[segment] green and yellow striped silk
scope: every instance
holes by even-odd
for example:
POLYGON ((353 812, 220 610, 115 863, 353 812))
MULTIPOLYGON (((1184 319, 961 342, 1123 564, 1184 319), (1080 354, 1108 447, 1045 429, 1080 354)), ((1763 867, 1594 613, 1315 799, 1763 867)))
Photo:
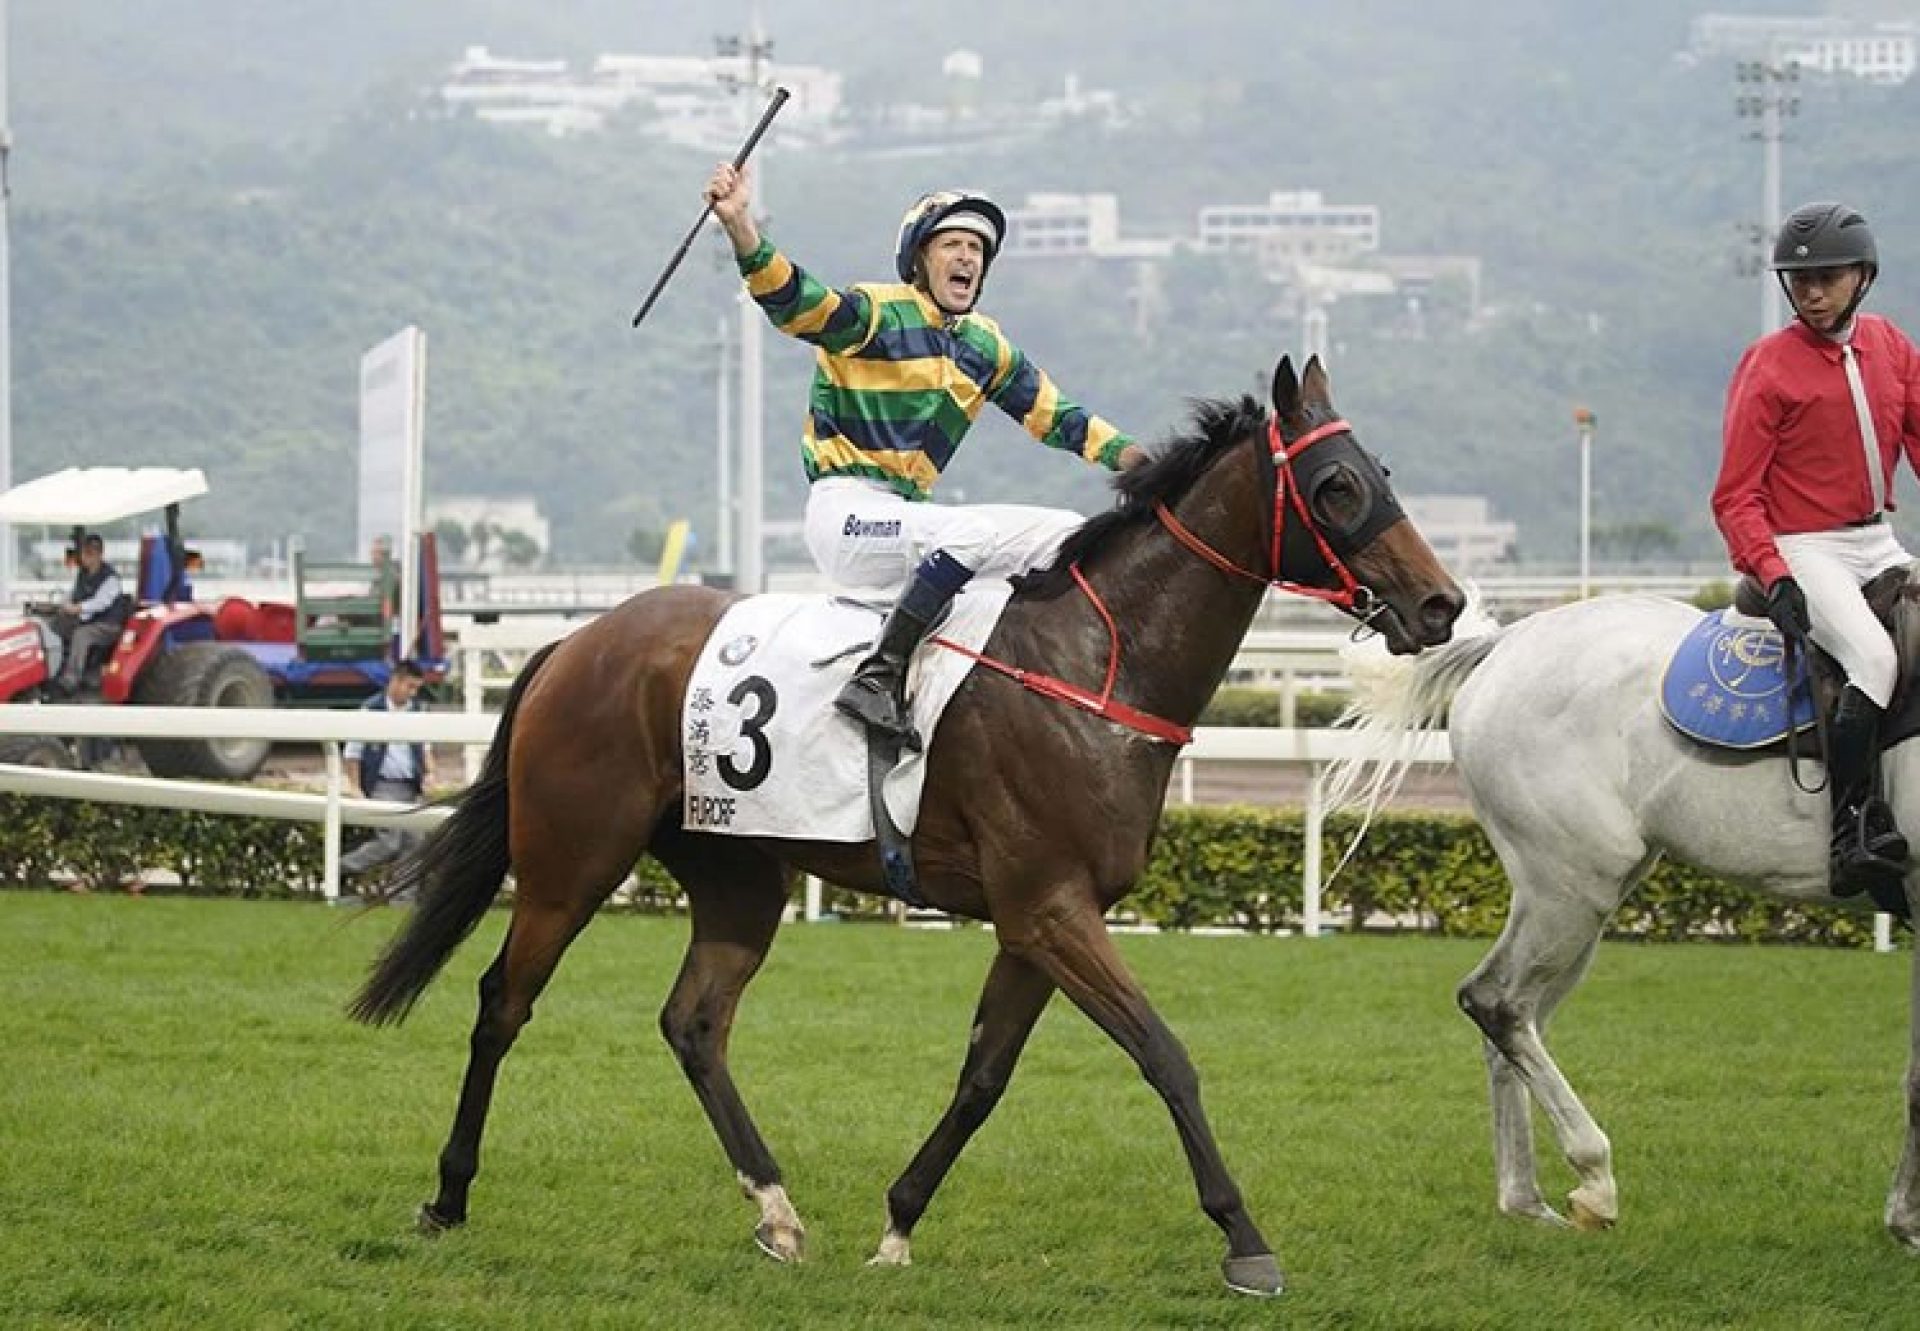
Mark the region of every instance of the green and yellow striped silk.
POLYGON ((986 401, 991 401, 1040 442, 1114 470, 1131 438, 1062 395, 1047 375, 1012 345, 992 319, 975 312, 951 319, 923 292, 908 284, 861 284, 842 290, 822 285, 764 239, 756 250, 738 261, 749 291, 777 330, 815 345, 817 358, 803 440, 803 462, 809 481, 830 475, 875 478, 911 500, 925 500, 986 401))

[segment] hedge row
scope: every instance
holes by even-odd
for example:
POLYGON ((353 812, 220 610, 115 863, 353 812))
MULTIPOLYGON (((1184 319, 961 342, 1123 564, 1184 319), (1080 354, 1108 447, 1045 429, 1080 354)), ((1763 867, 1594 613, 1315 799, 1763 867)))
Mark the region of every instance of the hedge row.
MULTIPOLYGON (((1305 842, 1300 810, 1232 807, 1168 808, 1146 874, 1117 912, 1135 911, 1141 921, 1176 929, 1222 924, 1261 932, 1299 927, 1305 842)), ((1503 869, 1478 824, 1464 814, 1388 812, 1378 816, 1347 864, 1322 887, 1322 912, 1353 930, 1416 930, 1461 936, 1494 936, 1506 920, 1510 892, 1503 869)), ((1663 861, 1616 912, 1608 928, 1615 935, 1667 940, 1698 938, 1869 946, 1872 940, 1872 915, 1835 907, 1803 906, 1751 891, 1677 862, 1663 861)), ((1323 875, 1332 873, 1356 829, 1352 817, 1330 819, 1322 836, 1323 875)))
MULTIPOLYGON (((108 889, 157 871, 172 879, 163 890, 253 896, 299 896, 319 891, 323 851, 319 830, 311 824, 0 795, 0 883, 20 888, 72 884, 108 889)), ((1300 927, 1304 834, 1299 810, 1176 806, 1166 811, 1149 867, 1133 893, 1115 911, 1116 918, 1176 929, 1225 926, 1263 933, 1300 927)), ((1350 861, 1322 891, 1325 916, 1352 929, 1425 931, 1453 935, 1492 936, 1505 921, 1508 899, 1505 877, 1481 829, 1465 815, 1396 812, 1380 815, 1350 861)), ((1799 906, 1745 890, 1681 865, 1664 862, 1616 914, 1609 928, 1617 934, 1660 939, 1707 938, 1863 946, 1871 943, 1871 916, 1832 908, 1799 906)), ((678 894, 655 862, 645 860, 624 902, 640 909, 675 910, 678 894)), ((1332 870, 1353 832, 1351 819, 1335 819, 1323 837, 1322 864, 1332 870)), ((833 903, 853 910, 873 910, 873 900, 835 893, 833 903)))
MULTIPOLYGON (((1241 685, 1228 685, 1218 689, 1198 720, 1201 726, 1240 727, 1279 727, 1282 723, 1282 692, 1276 689, 1241 685)), ((1295 725, 1305 728, 1330 726, 1349 701, 1347 694, 1320 690, 1300 690, 1295 697, 1295 725)))

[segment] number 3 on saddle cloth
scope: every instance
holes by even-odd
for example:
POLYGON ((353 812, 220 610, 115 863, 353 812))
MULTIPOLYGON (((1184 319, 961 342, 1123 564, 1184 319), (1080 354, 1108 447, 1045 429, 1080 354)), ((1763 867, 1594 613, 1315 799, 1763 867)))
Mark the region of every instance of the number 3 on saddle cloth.
POLYGON ((1661 707, 1669 722, 1684 735, 1717 747, 1753 750, 1782 740, 1791 728, 1798 732, 1814 725, 1815 712, 1805 658, 1796 657, 1791 692, 1783 670, 1784 644, 1780 634, 1768 623, 1725 610, 1709 614, 1686 636, 1670 660, 1661 686, 1661 707))
MULTIPOLYGON (((688 830, 715 834, 861 843, 876 838, 869 803, 869 754, 865 727, 834 710, 833 700, 877 635, 887 607, 822 596, 771 594, 746 598, 728 609, 705 643, 690 680, 682 708, 685 791, 682 822, 688 830)), ((908 693, 913 724, 932 750, 940 714, 974 664, 972 658, 929 641, 917 651, 908 674, 908 693)), ((965 589, 933 636, 975 651, 982 649, 1012 592, 1006 581, 981 579, 965 589)), ((884 782, 887 807, 900 831, 910 834, 915 826, 926 767, 925 754, 906 752, 884 782)))

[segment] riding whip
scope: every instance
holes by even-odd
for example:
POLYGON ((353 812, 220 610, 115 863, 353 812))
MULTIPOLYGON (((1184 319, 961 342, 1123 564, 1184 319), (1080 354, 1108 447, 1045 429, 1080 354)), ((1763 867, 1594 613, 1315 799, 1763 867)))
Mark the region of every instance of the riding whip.
MULTIPOLYGON (((636 328, 650 311, 669 280, 675 272, 712 211, 712 205, 710 201, 703 208, 699 216, 671 258, 634 316, 631 324, 636 328)), ((776 87, 768 105, 731 163, 736 170, 742 168, 777 114, 791 95, 786 87, 776 87)))

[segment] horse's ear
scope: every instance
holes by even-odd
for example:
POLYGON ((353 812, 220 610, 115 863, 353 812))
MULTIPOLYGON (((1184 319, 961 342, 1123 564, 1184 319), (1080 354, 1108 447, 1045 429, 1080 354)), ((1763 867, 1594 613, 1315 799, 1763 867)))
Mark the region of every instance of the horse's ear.
POLYGON ((1278 417, 1283 420, 1290 420, 1298 417, 1302 403, 1300 384, 1296 376, 1289 356, 1283 355, 1275 370, 1272 385, 1272 404, 1278 417))
POLYGON ((1331 409, 1331 398, 1330 379, 1317 353, 1309 358, 1302 378, 1301 395, 1304 402, 1331 409))

